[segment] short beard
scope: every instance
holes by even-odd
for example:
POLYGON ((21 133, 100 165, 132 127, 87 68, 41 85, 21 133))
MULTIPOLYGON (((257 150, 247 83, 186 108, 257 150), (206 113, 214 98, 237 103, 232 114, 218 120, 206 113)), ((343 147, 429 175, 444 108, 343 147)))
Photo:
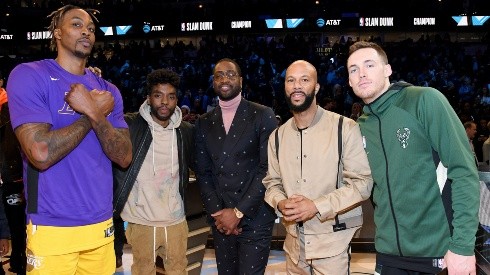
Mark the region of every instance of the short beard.
POLYGON ((315 97, 315 93, 307 94, 305 92, 305 100, 302 104, 298 105, 294 105, 291 100, 291 97, 286 96, 286 101, 291 111, 297 113, 306 111, 311 105, 313 102, 315 97))
POLYGON ((88 58, 90 56, 90 52, 88 53, 83 52, 81 51, 75 50, 74 55, 79 58, 88 58))
POLYGON ((175 108, 172 110, 170 110, 170 113, 168 117, 162 116, 158 114, 158 110, 152 106, 150 104, 150 114, 159 121, 169 121, 173 114, 174 114, 175 110, 175 108))

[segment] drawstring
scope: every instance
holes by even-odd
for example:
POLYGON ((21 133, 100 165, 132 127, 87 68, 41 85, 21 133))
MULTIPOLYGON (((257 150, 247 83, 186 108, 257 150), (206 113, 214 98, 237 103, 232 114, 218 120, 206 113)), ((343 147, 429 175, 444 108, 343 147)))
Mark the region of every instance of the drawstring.
POLYGON ((151 120, 152 124, 152 136, 154 140, 153 139, 152 146, 152 160, 154 176, 156 175, 155 164, 155 151, 154 147, 155 145, 155 141, 154 141, 156 137, 155 136, 154 124, 153 120, 151 120))
POLYGON ((154 231, 153 229, 154 232, 153 233, 153 249, 154 261, 156 261, 156 227, 153 227, 154 231))
POLYGON ((167 260, 168 252, 168 239, 166 227, 164 227, 165 235, 165 247, 167 248, 166 251, 165 256, 165 260, 167 260))
MULTIPOLYGON (((153 251, 154 261, 156 261, 156 227, 153 227, 153 251)), ((165 261, 167 260, 168 254, 167 250, 168 248, 168 240, 167 227, 163 227, 164 231, 165 239, 165 247, 167 248, 166 250, 165 257, 165 261)))
POLYGON ((173 166, 174 162, 174 141, 176 133, 175 134, 175 129, 174 127, 172 132, 171 155, 171 165, 170 163, 171 169, 171 177, 175 176, 174 175, 174 164, 173 166))

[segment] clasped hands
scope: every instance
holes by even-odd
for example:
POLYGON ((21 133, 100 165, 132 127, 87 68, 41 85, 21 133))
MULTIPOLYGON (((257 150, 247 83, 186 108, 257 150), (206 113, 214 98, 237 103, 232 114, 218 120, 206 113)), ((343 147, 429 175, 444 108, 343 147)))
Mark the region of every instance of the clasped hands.
POLYGON ((228 235, 239 235, 242 231, 242 229, 237 227, 241 219, 238 218, 235 213, 233 209, 234 208, 226 208, 221 210, 220 210, 215 213, 211 215, 215 220, 215 224, 217 228, 217 230, 223 234, 228 235))
POLYGON ((286 221, 303 222, 309 220, 315 216, 318 211, 317 207, 312 200, 305 197, 306 196, 300 195, 295 194, 290 197, 286 199, 280 201, 277 206, 278 210, 282 213, 283 217, 286 221))
POLYGON ((86 87, 82 84, 78 83, 76 84, 72 84, 69 91, 65 96, 65 101, 69 104, 71 108, 77 112, 87 116, 93 120, 97 115, 103 115, 104 117, 110 114, 114 107, 114 98, 110 92, 93 89, 92 91, 88 91, 86 87))

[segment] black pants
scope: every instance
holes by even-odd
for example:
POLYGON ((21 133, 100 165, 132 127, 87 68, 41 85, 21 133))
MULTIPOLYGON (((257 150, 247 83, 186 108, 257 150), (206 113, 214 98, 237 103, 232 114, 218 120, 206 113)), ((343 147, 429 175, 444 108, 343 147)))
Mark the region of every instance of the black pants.
POLYGON ((23 185, 21 181, 19 182, 4 182, 3 187, 3 202, 5 207, 5 211, 9 226, 11 237, 11 247, 10 266, 12 271, 21 274, 25 274, 26 262, 26 226, 25 201, 23 193, 23 185))
POLYGON ((115 217, 113 218, 114 228, 114 245, 115 255, 118 259, 118 257, 122 257, 123 253, 123 248, 126 241, 124 226, 124 221, 119 217, 115 217))
POLYGON ((267 264, 269 256, 272 238, 272 230, 274 225, 274 221, 263 225, 251 227, 247 225, 243 226, 241 234, 237 235, 231 235, 227 236, 217 231, 216 226, 212 226, 213 239, 217 264, 218 274, 223 275, 264 274, 267 264))

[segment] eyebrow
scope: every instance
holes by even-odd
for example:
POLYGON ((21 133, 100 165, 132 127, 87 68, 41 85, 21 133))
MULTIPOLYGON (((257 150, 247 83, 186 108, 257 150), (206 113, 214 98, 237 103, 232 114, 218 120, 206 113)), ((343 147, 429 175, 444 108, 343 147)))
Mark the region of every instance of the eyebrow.
POLYGON ((214 72, 238 72, 235 70, 232 69, 228 70, 218 70, 214 72))
MULTIPOLYGON (((69 18, 69 20, 78 20, 83 21, 85 20, 80 17, 76 15, 72 16, 74 17, 69 18)), ((89 22, 89 24, 93 24, 95 25, 94 21, 93 20, 90 16, 89 14, 90 19, 89 22)))
MULTIPOLYGON (((372 59, 367 59, 369 60, 365 60, 361 63, 364 64, 371 62, 377 63, 379 62, 376 62, 376 61, 372 59)), ((348 68, 356 67, 360 67, 358 65, 354 64, 350 65, 348 68)))

